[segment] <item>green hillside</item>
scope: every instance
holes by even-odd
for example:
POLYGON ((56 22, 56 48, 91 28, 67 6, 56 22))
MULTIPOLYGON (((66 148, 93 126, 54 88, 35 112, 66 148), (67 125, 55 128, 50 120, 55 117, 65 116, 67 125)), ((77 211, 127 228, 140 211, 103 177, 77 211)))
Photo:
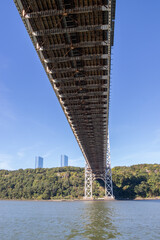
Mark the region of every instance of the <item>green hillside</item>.
POLYGON ((117 199, 127 199, 125 198, 133 199, 137 197, 148 198, 150 198, 160 196, 160 165, 158 164, 141 164, 137 165, 134 165, 130 167, 116 167, 112 169, 112 175, 114 186, 114 193, 117 199))
MULTIPOLYGON (((68 199, 82 199, 84 192, 84 168, 74 167, 63 167, 65 168, 28 169, 24 170, 20 169, 15 171, 0 170, 0 199, 68 199)), ((136 165, 129 167, 116 167, 112 169, 112 174, 114 190, 114 196, 118 199, 133 199, 137 197, 155 197, 160 196, 160 165, 156 164, 142 164, 140 165, 136 165)), ((104 189, 98 181, 94 181, 93 186, 93 194, 95 198, 99 197, 103 197, 104 193, 104 189)))

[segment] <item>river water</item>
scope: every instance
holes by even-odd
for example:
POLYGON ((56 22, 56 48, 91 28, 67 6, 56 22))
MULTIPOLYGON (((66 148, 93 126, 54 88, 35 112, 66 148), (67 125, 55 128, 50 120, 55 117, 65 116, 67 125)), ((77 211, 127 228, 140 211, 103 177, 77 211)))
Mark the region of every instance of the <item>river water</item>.
POLYGON ((109 239, 136 240, 140 239, 144 240, 151 239, 155 240, 160 239, 160 200, 146 200, 142 201, 107 201, 109 202, 98 201, 94 202, 90 201, 60 202, 34 201, 0 201, 0 240, 71 240, 69 239, 78 240, 96 240, 109 239))

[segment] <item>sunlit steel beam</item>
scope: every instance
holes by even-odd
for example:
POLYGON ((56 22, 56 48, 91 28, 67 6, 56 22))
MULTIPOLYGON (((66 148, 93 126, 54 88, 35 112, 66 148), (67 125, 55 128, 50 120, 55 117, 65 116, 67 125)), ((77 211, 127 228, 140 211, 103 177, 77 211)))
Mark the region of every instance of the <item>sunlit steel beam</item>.
POLYGON ((32 34, 34 36, 39 36, 50 35, 54 35, 68 33, 84 32, 89 31, 104 30, 108 30, 108 25, 103 25, 99 24, 101 25, 92 25, 80 26, 72 28, 56 28, 41 30, 37 31, 33 31, 32 34))
POLYGON ((53 79, 54 82, 63 82, 63 81, 67 82, 74 81, 74 82, 81 81, 86 80, 84 81, 97 80, 107 80, 108 78, 108 76, 107 75, 101 76, 97 75, 96 77, 95 75, 93 76, 78 77, 70 77, 60 78, 62 77, 58 78, 58 77, 53 79))
POLYGON ((52 69, 50 70, 52 74, 54 73, 61 72, 59 73, 72 72, 78 72, 76 73, 85 71, 100 70, 107 70, 108 65, 107 67, 107 65, 101 66, 95 65, 97 66, 86 66, 79 68, 73 68, 69 67, 71 68, 65 67, 67 68, 63 67, 65 68, 53 68, 53 71, 52 69))
POLYGON ((89 41, 91 42, 87 41, 89 42, 83 42, 68 44, 56 44, 48 45, 46 44, 42 45, 37 43, 36 48, 39 51, 47 51, 52 50, 65 49, 72 48, 72 50, 78 48, 94 47, 97 46, 107 46, 109 44, 108 41, 89 41))
POLYGON ((22 12, 22 16, 27 19, 33 18, 44 17, 53 16, 57 16, 61 15, 65 17, 69 15, 70 14, 77 14, 90 12, 97 11, 108 11, 108 7, 106 6, 87 6, 83 7, 78 7, 70 9, 60 10, 54 9, 42 11, 40 11, 28 13, 23 9, 22 12))
POLYGON ((68 57, 67 56, 63 57, 51 57, 53 58, 44 59, 45 64, 46 63, 57 62, 61 62, 76 61, 86 60, 99 59, 106 59, 108 58, 108 54, 91 54, 89 55, 84 55, 80 56, 68 57))

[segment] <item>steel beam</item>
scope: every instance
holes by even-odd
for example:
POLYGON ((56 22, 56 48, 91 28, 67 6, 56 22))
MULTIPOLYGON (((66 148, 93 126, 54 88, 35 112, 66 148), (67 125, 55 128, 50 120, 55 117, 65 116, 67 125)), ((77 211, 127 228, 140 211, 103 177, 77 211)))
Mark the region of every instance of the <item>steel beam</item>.
POLYGON ((103 112, 101 111, 105 112, 104 109, 105 106, 101 106, 95 107, 97 106, 92 106, 92 108, 91 106, 89 110, 84 108, 83 110, 81 107, 77 108, 78 107, 74 108, 73 107, 71 108, 66 108, 67 112, 73 113, 74 115, 75 112, 79 113, 83 113, 85 110, 85 112, 90 111, 91 113, 94 112, 94 113, 97 112, 103 112))
POLYGON ((108 7, 103 5, 104 6, 92 6, 78 7, 70 9, 60 10, 54 9, 42 11, 27 13, 24 9, 22 12, 22 16, 27 19, 34 18, 42 17, 57 16, 61 15, 65 17, 66 17, 70 14, 76 14, 92 12, 99 11, 103 12, 104 11, 108 11, 108 7))
POLYGON ((62 81, 67 82, 76 82, 86 80, 84 81, 97 80, 107 80, 108 78, 109 77, 105 75, 103 76, 96 75, 98 76, 93 75, 95 76, 80 77, 71 77, 61 78, 61 77, 59 78, 55 78, 51 81, 56 82, 64 82, 62 81))
MULTIPOLYGON (((103 117, 101 116, 106 116, 106 112, 100 112, 102 113, 96 112, 98 113, 94 112, 88 112, 90 113, 85 113, 85 115, 94 116, 98 117, 100 116, 103 117)), ((70 112, 67 114, 73 118, 74 117, 80 116, 84 116, 84 112, 82 113, 74 113, 76 112, 70 113, 70 112)))
POLYGON ((92 135, 95 139, 95 134, 97 139, 99 137, 101 140, 102 133, 103 135, 105 131, 106 133, 106 129, 103 131, 99 131, 99 129, 95 129, 93 133, 93 129, 89 130, 85 130, 87 131, 85 132, 81 132, 83 131, 81 129, 77 129, 76 132, 77 134, 78 132, 79 137, 82 136, 86 137, 86 134, 85 133, 87 132, 88 136, 89 134, 89 139, 92 135))
POLYGON ((90 66, 86 66, 78 68, 67 67, 65 68, 66 67, 62 68, 54 68, 49 71, 53 74, 56 73, 60 71, 60 73, 71 72, 78 72, 76 73, 84 71, 100 70, 108 70, 108 66, 106 65, 102 66, 104 65, 98 66, 100 65, 93 66, 94 65, 90 66))
POLYGON ((39 51, 48 51, 53 50, 64 49, 73 48, 71 49, 82 48, 90 47, 101 46, 107 46, 109 44, 108 41, 87 41, 89 42, 85 41, 87 42, 83 42, 68 44, 60 44, 44 45, 46 44, 42 45, 37 43, 36 49, 39 51))
POLYGON ((95 99, 98 100, 96 99, 101 100, 102 98, 100 97, 105 97, 103 99, 106 99, 108 97, 104 96, 99 95, 101 96, 96 96, 94 95, 90 97, 93 97, 91 98, 89 97, 88 99, 83 99, 85 100, 75 97, 77 98, 70 97, 72 98, 66 98, 64 105, 66 103, 67 104, 71 102, 72 104, 75 103, 79 102, 83 104, 87 104, 90 103, 95 102, 95 99), (97 97, 99 98, 95 98, 96 97, 97 97))
POLYGON ((77 98, 77 102, 69 101, 66 100, 64 105, 65 107, 70 106, 87 106, 85 105, 89 106, 96 105, 102 105, 100 104, 104 105, 107 105, 108 107, 108 105, 106 101, 102 101, 98 100, 93 102, 91 101, 84 101, 84 103, 83 103, 78 99, 77 98))
POLYGON ((85 84, 87 85, 82 85, 78 86, 74 85, 68 86, 61 86, 63 85, 57 86, 57 89, 60 91, 66 90, 64 91, 75 90, 80 91, 93 89, 102 88, 106 88, 107 86, 107 84, 85 84))
POLYGON ((69 57, 63 56, 65 57, 54 57, 46 59, 44 59, 45 64, 46 63, 59 62, 77 61, 87 60, 100 59, 106 59, 108 58, 108 54, 92 54, 88 55, 84 55, 80 56, 69 57))
MULTIPOLYGON (((73 112, 78 111, 76 112, 82 111, 81 107, 73 107, 75 108, 71 107, 72 108, 66 107, 67 111, 69 112, 73 112)), ((92 111, 96 109, 100 109, 98 110, 103 109, 104 109, 105 105, 101 106, 97 105, 93 106, 90 107, 90 108, 92 111)), ((88 126, 95 126, 92 124, 88 124, 88 126)), ((87 109, 86 110, 85 108, 83 109, 87 111, 87 109)))
POLYGON ((91 99, 93 98, 85 99, 84 100, 82 99, 77 98, 72 100, 68 99, 67 101, 67 98, 65 103, 66 107, 69 103, 70 106, 80 105, 85 106, 85 105, 89 106, 95 104, 107 104, 108 106, 106 99, 107 98, 95 98, 91 99))
POLYGON ((76 119, 72 120, 73 126, 75 123, 75 125, 79 124, 78 125, 80 124, 89 126, 90 125, 94 126, 95 125, 99 123, 106 125, 106 119, 103 117, 99 117, 98 119, 96 118, 97 119, 92 119, 92 121, 86 121, 86 119, 84 118, 80 119, 76 119))
MULTIPOLYGON (((77 122, 79 123, 75 123, 73 124, 77 129, 83 127, 87 129, 87 127, 93 127, 91 126, 95 127, 96 126, 91 123, 89 124, 84 124, 84 122, 80 123, 82 122, 77 122)), ((107 127, 105 123, 97 122, 95 123, 102 127, 107 127)))
POLYGON ((108 30, 108 25, 87 25, 85 26, 80 26, 72 28, 58 28, 46 29, 37 31, 33 31, 32 34, 34 36, 38 36, 53 35, 69 33, 83 32, 90 31, 104 30, 108 30))
POLYGON ((96 95, 100 96, 98 95, 104 96, 108 95, 108 92, 106 91, 100 91, 94 92, 96 91, 92 91, 88 92, 80 92, 76 93, 78 92, 74 93, 76 92, 72 93, 60 93, 60 97, 67 97, 72 96, 70 97, 76 96, 77 98, 81 96, 89 96, 96 95))

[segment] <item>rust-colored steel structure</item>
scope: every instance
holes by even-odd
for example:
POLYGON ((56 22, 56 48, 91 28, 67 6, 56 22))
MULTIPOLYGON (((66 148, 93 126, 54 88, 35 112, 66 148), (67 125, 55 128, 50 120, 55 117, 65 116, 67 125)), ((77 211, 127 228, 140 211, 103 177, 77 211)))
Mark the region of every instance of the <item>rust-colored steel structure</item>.
POLYGON ((108 127, 109 105, 110 83, 111 48, 113 44, 114 32, 115 6, 115 0, 14 0, 14 1, 41 61, 70 125, 83 154, 87 164, 94 175, 98 177, 106 171, 106 163, 107 143, 108 127))

